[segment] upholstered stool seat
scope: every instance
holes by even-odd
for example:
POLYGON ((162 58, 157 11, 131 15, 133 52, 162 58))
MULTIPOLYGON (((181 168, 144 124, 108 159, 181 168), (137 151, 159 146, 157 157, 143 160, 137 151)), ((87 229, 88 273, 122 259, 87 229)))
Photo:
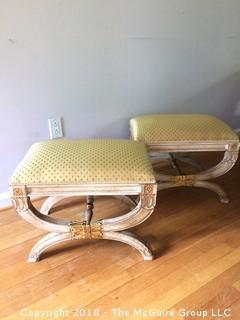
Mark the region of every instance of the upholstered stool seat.
POLYGON ((146 115, 134 118, 130 120, 130 129, 132 140, 141 141, 147 144, 149 152, 168 152, 174 155, 181 152, 225 151, 224 157, 220 164, 208 170, 192 175, 183 175, 180 169, 178 170, 180 174, 176 176, 169 176, 161 174, 155 174, 159 183, 158 190, 170 187, 183 186, 193 186, 204 187, 217 192, 222 202, 228 202, 228 199, 224 191, 218 185, 205 181, 210 178, 215 178, 225 173, 230 170, 237 160, 239 147, 239 139, 236 133, 224 122, 216 117, 200 114, 155 114, 153 115, 146 115))
POLYGON ((151 164, 148 159, 145 144, 128 140, 96 140, 90 140, 67 140, 42 142, 32 145, 25 157, 13 174, 11 178, 11 184, 35 185, 42 184, 75 184, 94 183, 98 184, 105 183, 152 183, 155 181, 151 164))
POLYGON ((165 114, 162 115, 159 114, 155 115, 148 115, 134 118, 130 122, 132 136, 134 140, 142 141, 148 144, 163 142, 198 142, 198 143, 205 142, 223 142, 224 146, 228 142, 238 142, 238 137, 234 131, 223 121, 215 117, 207 115, 197 114, 175 114, 171 115, 165 114))
POLYGON ((121 241, 129 244, 139 250, 145 259, 153 259, 151 251, 140 240, 121 231, 135 226, 143 222, 154 210, 157 187, 153 171, 144 143, 127 140, 98 140, 61 140, 36 143, 30 149, 11 177, 10 183, 11 195, 17 211, 25 220, 40 228, 52 232, 37 243, 32 250, 29 257, 29 261, 37 261, 42 253, 51 246, 62 241, 77 239, 97 239, 101 238, 121 241), (88 196, 87 209, 83 214, 83 221, 62 221, 38 211, 31 202, 30 197, 36 195, 48 196, 47 205, 52 206, 52 201, 61 199, 65 196, 76 196, 83 195, 88 196), (93 195, 110 195, 115 196, 138 195, 140 200, 131 211, 123 216, 92 222, 93 195))

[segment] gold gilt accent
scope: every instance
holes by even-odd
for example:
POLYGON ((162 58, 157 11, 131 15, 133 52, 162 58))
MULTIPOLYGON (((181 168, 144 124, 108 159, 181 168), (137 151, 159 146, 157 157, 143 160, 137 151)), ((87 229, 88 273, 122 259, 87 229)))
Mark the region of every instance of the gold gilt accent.
POLYGON ((141 197, 141 207, 144 209, 150 209, 154 208, 156 200, 156 192, 154 188, 155 185, 150 184, 148 185, 144 185, 141 197))
POLYGON ((178 186, 193 186, 196 180, 196 176, 192 175, 180 175, 182 176, 178 176, 174 177, 174 183, 178 186))
POLYGON ((227 150, 231 152, 238 152, 239 148, 239 143, 232 143, 234 144, 229 144, 227 150))
POLYGON ((152 194, 153 192, 153 185, 152 185, 148 184, 150 185, 145 185, 144 188, 144 194, 152 194))
POLYGON ((70 226, 70 231, 72 235, 72 239, 101 239, 103 238, 102 225, 100 222, 87 225, 86 223, 72 222, 68 225, 70 226))
POLYGON ((17 197, 21 196, 20 197, 26 196, 26 192, 24 188, 14 188, 13 191, 13 196, 17 197))

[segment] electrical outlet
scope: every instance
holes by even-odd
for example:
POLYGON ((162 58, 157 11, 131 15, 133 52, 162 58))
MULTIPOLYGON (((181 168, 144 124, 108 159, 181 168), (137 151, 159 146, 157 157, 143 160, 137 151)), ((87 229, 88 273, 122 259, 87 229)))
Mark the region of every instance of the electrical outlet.
POLYGON ((61 117, 56 117, 58 118, 52 118, 48 119, 48 123, 50 135, 50 138, 53 139, 59 138, 63 137, 62 124, 61 117))

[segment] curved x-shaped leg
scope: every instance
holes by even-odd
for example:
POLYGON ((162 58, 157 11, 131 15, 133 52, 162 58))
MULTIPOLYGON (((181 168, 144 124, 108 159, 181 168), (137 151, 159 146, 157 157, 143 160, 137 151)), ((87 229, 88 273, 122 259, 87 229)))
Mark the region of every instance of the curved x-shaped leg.
MULTIPOLYGON (((42 253, 43 253, 48 249, 53 246, 57 244, 71 240, 73 240, 72 235, 69 231, 68 233, 50 233, 41 239, 35 244, 30 253, 28 258, 28 262, 35 262, 39 260, 42 253)), ((153 260, 153 255, 150 249, 143 243, 138 239, 136 235, 132 234, 131 236, 129 232, 120 231, 120 232, 109 231, 103 233, 102 239, 113 240, 117 241, 122 242, 131 246, 140 252, 144 260, 153 260)))
POLYGON ((21 217, 31 224, 44 230, 50 231, 50 233, 42 238, 32 249, 29 256, 29 262, 33 262, 38 261, 42 253, 54 245, 65 241, 79 239, 106 239, 119 241, 128 244, 138 250, 145 260, 149 260, 154 259, 150 249, 135 236, 129 234, 121 231, 137 226, 146 220, 152 213, 156 202, 157 184, 150 184, 141 186, 140 200, 136 207, 126 214, 121 216, 109 219, 103 219, 99 221, 88 224, 86 222, 76 221, 67 221, 51 217, 52 216, 41 214, 32 204, 26 193, 24 196, 25 189, 13 189, 12 199, 18 213, 21 217))
POLYGON ((38 241, 34 246, 31 251, 28 258, 28 262, 34 262, 38 261, 42 253, 46 251, 49 248, 56 245, 57 244, 64 242, 68 240, 72 240, 72 236, 70 232, 65 232, 67 233, 50 233, 45 236, 38 241))
POLYGON ((155 175, 158 182, 158 190, 162 190, 167 188, 184 186, 191 187, 193 186, 198 187, 202 187, 208 189, 217 193, 221 202, 224 203, 228 203, 229 200, 225 192, 221 187, 214 183, 205 180, 216 178, 226 173, 233 167, 237 160, 238 156, 238 146, 239 145, 235 144, 227 148, 229 149, 225 151, 224 156, 220 163, 213 167, 207 170, 197 173, 193 175, 181 175, 173 176, 156 173, 155 175))
POLYGON ((150 249, 137 238, 136 235, 132 234, 131 236, 130 232, 123 232, 125 231, 118 232, 108 231, 110 232, 105 232, 103 238, 105 239, 119 241, 129 245, 139 251, 142 256, 144 260, 153 260, 153 255, 150 249))

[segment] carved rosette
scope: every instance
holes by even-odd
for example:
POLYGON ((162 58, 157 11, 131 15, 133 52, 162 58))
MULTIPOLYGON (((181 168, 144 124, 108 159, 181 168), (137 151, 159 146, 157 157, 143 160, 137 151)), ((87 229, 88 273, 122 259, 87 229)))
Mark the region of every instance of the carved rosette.
POLYGON ((234 163, 236 162, 238 158, 239 148, 239 143, 237 142, 235 143, 234 143, 227 145, 227 148, 224 159, 225 161, 234 163))
POLYGON ((29 207, 28 203, 28 199, 25 187, 19 188, 21 187, 13 187, 11 193, 11 199, 13 204, 16 209, 16 211, 20 213, 20 212, 27 211, 28 211, 29 207))
POLYGON ((227 151, 226 154, 225 161, 231 162, 234 163, 237 161, 238 157, 238 151, 227 151))
POLYGON ((12 189, 12 193, 13 197, 22 197, 26 196, 26 192, 25 188, 15 187, 17 188, 14 188, 12 189))
POLYGON ((235 142, 235 143, 228 144, 227 146, 227 150, 231 152, 238 152, 239 150, 239 142, 235 142))
POLYGON ((103 237, 102 223, 100 222, 93 223, 88 225, 89 224, 76 222, 71 222, 69 225, 71 234, 73 240, 80 239, 102 239, 103 237))
POLYGON ((155 207, 156 201, 156 197, 157 189, 156 185, 152 184, 148 184, 150 185, 145 185, 142 187, 141 202, 141 207, 144 209, 152 209, 155 207))

